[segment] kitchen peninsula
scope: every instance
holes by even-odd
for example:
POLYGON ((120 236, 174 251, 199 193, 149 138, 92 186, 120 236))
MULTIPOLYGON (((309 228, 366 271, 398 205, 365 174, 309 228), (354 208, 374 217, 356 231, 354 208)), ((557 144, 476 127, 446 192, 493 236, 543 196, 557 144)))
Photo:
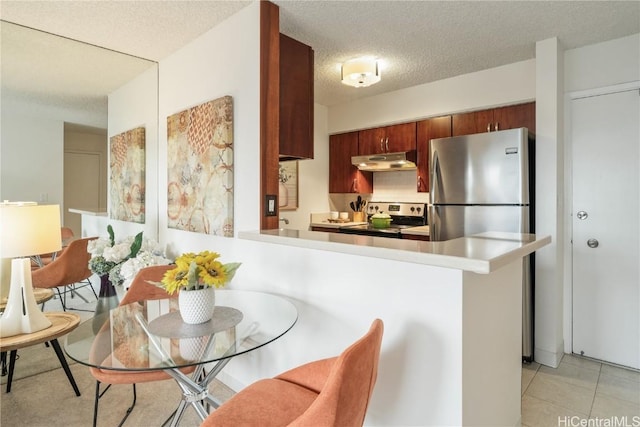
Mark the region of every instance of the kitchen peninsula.
POLYGON ((521 412, 522 258, 548 245, 552 239, 531 234, 485 233, 443 242, 432 242, 310 231, 281 229, 239 233, 239 238, 260 245, 271 245, 270 251, 286 251, 285 246, 300 248, 300 259, 314 259, 313 265, 327 264, 324 271, 309 271, 307 275, 322 275, 328 283, 321 289, 315 289, 302 281, 290 296, 308 304, 312 313, 317 310, 332 318, 349 318, 356 312, 363 317, 381 317, 385 322, 385 335, 374 399, 385 405, 370 405, 367 423, 374 425, 519 425, 521 412), (334 271, 342 272, 346 277, 334 277, 334 271), (340 282, 341 286, 333 286, 330 282, 340 282))

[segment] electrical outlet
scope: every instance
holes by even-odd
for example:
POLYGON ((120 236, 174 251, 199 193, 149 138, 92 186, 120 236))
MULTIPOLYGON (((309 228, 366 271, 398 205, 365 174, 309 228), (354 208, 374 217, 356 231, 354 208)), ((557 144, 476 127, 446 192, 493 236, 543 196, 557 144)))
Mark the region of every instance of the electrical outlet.
POLYGON ((266 195, 266 210, 265 215, 268 216, 276 216, 276 210, 277 196, 275 195, 266 195))

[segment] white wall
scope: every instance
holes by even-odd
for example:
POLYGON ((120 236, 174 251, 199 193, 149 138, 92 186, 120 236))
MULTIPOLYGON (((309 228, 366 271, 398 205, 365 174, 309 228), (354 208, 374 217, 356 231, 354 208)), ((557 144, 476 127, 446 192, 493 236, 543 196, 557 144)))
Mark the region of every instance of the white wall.
POLYGON ((107 119, 95 114, 71 110, 43 104, 36 104, 23 99, 3 97, 1 101, 0 132, 0 200, 24 200, 63 205, 63 162, 64 140, 64 122, 105 128, 107 119))
POLYGON ((630 36, 566 51, 565 56, 565 91, 568 93, 577 91, 603 87, 640 80, 640 33, 630 36))

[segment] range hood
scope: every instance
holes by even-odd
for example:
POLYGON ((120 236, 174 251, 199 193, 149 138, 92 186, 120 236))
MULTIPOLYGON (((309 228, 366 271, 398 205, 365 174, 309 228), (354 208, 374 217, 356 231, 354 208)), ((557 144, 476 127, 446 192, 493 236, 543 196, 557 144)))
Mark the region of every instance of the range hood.
POLYGON ((389 171, 414 170, 417 168, 415 163, 407 158, 407 152, 395 152, 396 153, 373 154, 375 155, 353 156, 352 159, 352 164, 358 167, 358 169, 365 171, 389 171))

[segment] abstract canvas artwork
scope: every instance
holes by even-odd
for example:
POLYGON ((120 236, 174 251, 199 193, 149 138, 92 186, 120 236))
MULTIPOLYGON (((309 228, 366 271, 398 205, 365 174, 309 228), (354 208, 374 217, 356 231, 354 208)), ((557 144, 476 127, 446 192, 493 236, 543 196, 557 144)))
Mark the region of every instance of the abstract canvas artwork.
POLYGON ((169 228, 173 228, 207 234, 232 237, 234 232, 233 219, 233 104, 231 96, 226 96, 177 113, 167 118, 168 145, 167 149, 168 181, 167 187, 168 205, 167 211, 169 228))
POLYGON ((139 223, 145 223, 145 128, 140 127, 125 132, 110 138, 110 218, 120 220, 139 223))

